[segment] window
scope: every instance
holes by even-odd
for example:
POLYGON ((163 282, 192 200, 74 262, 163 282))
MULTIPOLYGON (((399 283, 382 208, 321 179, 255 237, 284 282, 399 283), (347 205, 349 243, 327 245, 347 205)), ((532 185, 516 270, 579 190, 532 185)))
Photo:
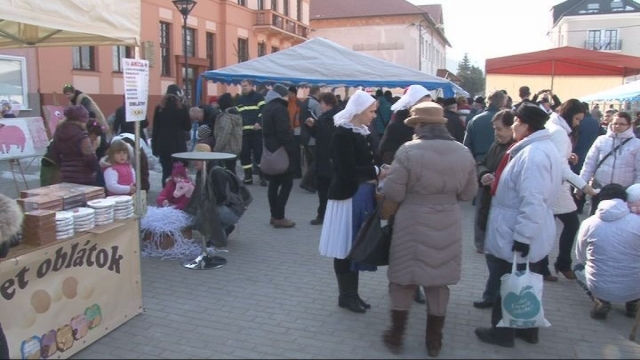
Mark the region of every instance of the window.
POLYGON ((621 50, 621 42, 618 36, 618 29, 607 29, 605 30, 589 30, 586 43, 585 48, 592 50, 621 50))
POLYGON ((28 108, 28 84, 26 75, 26 61, 24 57, 20 57, 0 55, 0 74, 2 74, 2 84, 4 91, 0 92, 0 100, 6 100, 13 104, 21 104, 20 108, 24 109, 28 108))
POLYGON ((171 76, 171 41, 170 30, 171 24, 164 22, 160 22, 160 41, 159 48, 160 46, 161 64, 161 76, 171 76))
POLYGON ((302 2, 301 0, 297 0, 297 20, 301 22, 303 21, 302 16, 302 2))
POLYGON ((272 46, 271 51, 271 53, 275 53, 279 51, 281 49, 278 47, 272 46))
POLYGON ((92 46, 83 46, 79 47, 72 47, 73 55, 73 69, 80 70, 95 70, 95 48, 92 46))
POLYGON ((264 0, 257 0, 257 9, 260 10, 264 10, 264 0))
MULTIPOLYGON (((196 48, 195 29, 190 28, 186 28, 186 30, 183 26, 183 31, 186 31, 186 49, 187 47, 186 52, 188 57, 195 57, 196 51, 195 46, 196 48)), ((183 40, 184 38, 184 33, 183 35, 183 40)))
POLYGON ((262 42, 258 43, 258 57, 260 57, 266 55, 266 44, 263 40, 262 42))
POLYGON ((237 3, 242 6, 246 6, 246 0, 237 0, 237 3))
POLYGON ((276 11, 277 11, 277 0, 271 0, 271 10, 276 11))
POLYGON ((283 3, 283 14, 288 17, 289 15, 289 0, 284 0, 283 3))
POLYGON ((215 69, 215 55, 216 35, 213 33, 206 32, 206 52, 207 52, 206 56, 209 61, 209 68, 210 70, 215 69))
POLYGON ((238 44, 237 48, 238 62, 243 62, 249 60, 249 58, 248 39, 240 38, 238 38, 238 44))
POLYGON ((133 52, 131 48, 126 46, 113 46, 112 58, 113 62, 113 72, 122 72, 122 63, 121 59, 126 58, 133 58, 133 52))
POLYGON ((603 50, 618 50, 617 46, 618 40, 618 31, 616 30, 604 30, 604 39, 603 50))

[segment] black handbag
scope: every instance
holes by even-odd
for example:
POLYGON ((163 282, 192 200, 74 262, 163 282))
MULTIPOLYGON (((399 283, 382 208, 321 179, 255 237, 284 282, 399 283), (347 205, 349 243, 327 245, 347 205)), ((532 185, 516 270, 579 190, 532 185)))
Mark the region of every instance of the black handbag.
POLYGON ((385 266, 389 264, 389 258, 392 230, 392 220, 388 221, 387 225, 381 227, 380 208, 376 207, 375 211, 367 218, 359 230, 351 250, 348 256, 350 260, 367 265, 380 266, 385 266))

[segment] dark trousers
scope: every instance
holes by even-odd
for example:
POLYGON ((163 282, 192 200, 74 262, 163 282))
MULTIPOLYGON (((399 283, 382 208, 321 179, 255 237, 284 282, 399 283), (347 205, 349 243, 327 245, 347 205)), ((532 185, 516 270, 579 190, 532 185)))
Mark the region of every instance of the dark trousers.
POLYGON ((578 214, 582 214, 586 203, 586 195, 583 194, 580 198, 578 198, 574 195, 576 194, 572 194, 574 201, 577 207, 577 210, 578 214))
MULTIPOLYGON (((493 302, 497 301, 500 295, 500 286, 501 284, 500 277, 506 273, 503 272, 504 260, 498 258, 490 254, 485 254, 485 258, 489 274, 482 297, 483 300, 487 300, 493 302)), ((510 266, 507 272, 511 270, 510 266)))
POLYGON ((316 184, 315 167, 315 152, 316 148, 314 144, 314 146, 305 146, 305 156, 307 164, 307 169, 304 175, 300 184, 300 187, 304 188, 305 187, 315 190, 317 186, 316 184))
POLYGON ((302 178, 302 165, 300 141, 300 135, 294 135, 293 140, 295 150, 291 159, 292 163, 293 172, 294 178, 302 178))
POLYGON ((166 180, 171 176, 173 165, 173 160, 171 156, 160 156, 159 160, 162 168, 162 177, 161 181, 162 183, 162 187, 164 188, 166 180))
POLYGON ((10 359, 9 354, 8 342, 6 338, 5 334, 0 324, 0 359, 10 359))
POLYGON ((319 204, 317 212, 317 217, 324 220, 324 216, 328 200, 328 193, 332 179, 329 177, 320 176, 316 176, 316 183, 319 201, 319 204))
MULTIPOLYGON (((570 271, 571 269, 572 260, 571 255, 576 235, 579 229, 580 223, 578 216, 577 211, 569 213, 555 215, 563 224, 563 228, 559 240, 559 251, 557 259, 553 267, 558 271, 570 271)), ((538 262, 540 273, 544 276, 552 275, 549 269, 549 257, 547 256, 538 262)))
POLYGON ((235 174, 236 174, 236 158, 229 160, 224 160, 224 164, 225 168, 231 171, 235 174))
POLYGON ((272 218, 279 220, 285 218, 285 208, 291 191, 293 186, 293 173, 289 171, 283 174, 269 176, 268 193, 268 199, 272 218))
POLYGON ((258 164, 260 163, 261 159, 263 142, 262 137, 262 132, 253 130, 244 130, 242 138, 242 148, 240 156, 240 161, 242 166, 244 170, 252 170, 253 164, 254 162, 258 164))

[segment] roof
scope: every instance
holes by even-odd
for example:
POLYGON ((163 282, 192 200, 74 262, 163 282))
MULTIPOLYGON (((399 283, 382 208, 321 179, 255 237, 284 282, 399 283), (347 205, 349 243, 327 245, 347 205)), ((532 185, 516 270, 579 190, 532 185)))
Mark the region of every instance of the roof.
POLYGON ((640 11, 640 4, 633 0, 567 0, 553 7, 553 17, 554 25, 558 23, 564 16, 582 16, 600 14, 636 13, 640 11))
MULTIPOLYGON (((205 79, 230 84, 236 84, 245 79, 250 79, 257 83, 268 83, 279 82, 287 85, 308 86, 312 85, 329 86, 405 88, 410 85, 417 84, 425 87, 430 90, 442 89, 445 96, 453 96, 457 93, 466 96, 466 92, 457 85, 448 80, 424 73, 371 56, 351 50, 321 37, 309 39, 303 43, 284 50, 224 68, 202 73, 199 82, 205 79)), ((202 87, 198 86, 199 92, 202 87)))
POLYGON ((454 73, 446 69, 438 69, 436 73, 436 76, 450 80, 454 82, 462 82, 462 79, 459 77, 454 73))
POLYGON ((439 35, 447 46, 451 46, 441 27, 436 26, 443 23, 443 13, 441 5, 425 5, 417 6, 405 0, 315 0, 310 2, 310 20, 313 21, 332 19, 359 18, 364 17, 376 17, 402 15, 417 15, 422 16, 439 35))
POLYGON ((535 75, 540 75, 607 76, 631 76, 640 74, 640 57, 631 56, 572 47, 568 46, 541 51, 514 55, 486 60, 485 69, 487 74, 535 75))

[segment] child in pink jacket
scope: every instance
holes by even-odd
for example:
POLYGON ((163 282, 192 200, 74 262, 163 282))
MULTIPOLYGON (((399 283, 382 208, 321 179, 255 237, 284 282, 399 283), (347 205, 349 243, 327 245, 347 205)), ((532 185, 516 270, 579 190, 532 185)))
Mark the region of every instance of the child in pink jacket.
POLYGON ((194 185, 189 178, 185 166, 180 162, 176 162, 173 164, 172 175, 166 182, 165 186, 157 199, 157 205, 163 207, 172 206, 180 210, 184 210, 190 200, 192 194, 194 189, 194 185))

